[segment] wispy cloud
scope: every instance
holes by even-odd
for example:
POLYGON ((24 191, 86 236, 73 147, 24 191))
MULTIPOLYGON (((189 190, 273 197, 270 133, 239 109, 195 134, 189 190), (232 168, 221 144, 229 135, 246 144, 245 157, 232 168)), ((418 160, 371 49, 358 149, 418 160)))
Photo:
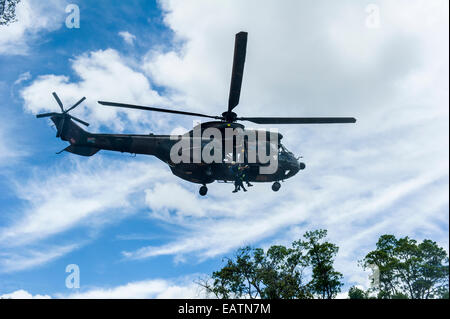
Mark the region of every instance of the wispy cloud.
POLYGON ((32 77, 30 72, 28 70, 27 72, 21 73, 17 79, 14 83, 14 85, 18 85, 23 82, 31 79, 31 77, 32 77))
POLYGON ((2 250, 0 257, 0 271, 22 270, 36 265, 46 263, 71 251, 88 240, 89 236, 82 234, 71 238, 75 243, 53 249, 49 249, 45 243, 46 239, 80 226, 86 229, 99 229, 108 224, 134 214, 140 208, 135 202, 131 203, 133 194, 141 192, 143 197, 143 187, 153 179, 155 175, 167 177, 168 173, 160 172, 159 164, 151 165, 138 161, 131 163, 120 161, 104 163, 101 156, 97 156, 94 160, 80 162, 76 160, 66 161, 58 167, 53 167, 45 171, 39 170, 26 182, 22 181, 14 186, 17 197, 23 200, 25 204, 24 212, 15 212, 9 225, 3 225, 0 229, 0 246, 2 250), (72 168, 67 169, 69 163, 72 168))
POLYGON ((3 174, 3 167, 13 167, 21 158, 25 157, 29 153, 25 149, 18 144, 13 138, 17 129, 17 125, 10 118, 9 122, 6 115, 3 119, 4 123, 0 127, 0 140, 2 141, 0 144, 0 174, 3 174))
POLYGON ((1 229, 0 234, 0 243, 20 244, 44 238, 66 230, 77 224, 85 222, 91 217, 95 216, 99 221, 100 213, 108 214, 108 219, 113 219, 114 208, 122 208, 115 216, 127 216, 127 211, 132 212, 138 208, 132 208, 129 202, 129 196, 143 187, 157 172, 157 168, 138 162, 125 164, 120 162, 104 164, 99 156, 84 165, 80 165, 80 161, 70 160, 74 168, 66 172, 62 167, 56 168, 56 172, 49 170, 45 172, 38 172, 36 177, 27 183, 16 186, 16 193, 18 197, 27 202, 30 206, 16 223, 1 229), (43 173, 45 178, 41 178, 43 173))
MULTIPOLYGON (((304 2, 288 1, 282 6, 269 2, 262 6, 257 1, 215 2, 205 1, 191 2, 172 0, 161 2, 167 26, 174 32, 173 50, 153 50, 137 61, 112 49, 87 52, 72 59, 72 68, 79 81, 60 74, 41 75, 22 90, 26 110, 35 113, 58 108, 50 93, 55 89, 67 105, 85 95, 89 101, 75 110, 97 128, 101 126, 116 130, 168 129, 181 123, 166 121, 168 117, 100 107, 94 101, 105 98, 122 102, 169 106, 170 102, 188 109, 220 114, 226 106, 234 33, 242 29, 249 31, 248 53, 240 106, 236 110, 239 114, 257 116, 356 116, 359 122, 353 126, 278 127, 284 136, 283 143, 297 154, 303 154, 307 167, 294 178, 286 181, 278 193, 273 193, 267 184, 257 184, 245 194, 231 194, 231 185, 211 184, 207 198, 197 196, 197 186, 177 180, 163 164, 101 161, 101 155, 86 161, 82 159, 70 161, 71 170, 61 166, 42 172, 14 189, 26 208, 0 229, 0 245, 10 250, 3 257, 33 265, 53 259, 27 250, 32 242, 41 242, 39 252, 46 248, 42 242, 76 227, 87 229, 104 226, 112 219, 121 220, 138 209, 146 212, 149 219, 172 227, 171 240, 150 246, 125 248, 123 254, 129 260, 171 255, 178 261, 196 262, 230 253, 233 249, 246 244, 268 245, 276 243, 288 244, 302 235, 308 229, 327 228, 332 241, 341 246, 336 265, 350 283, 367 284, 367 274, 357 267, 356 261, 372 248, 379 235, 386 233, 433 239, 448 248, 448 1, 437 1, 428 7, 424 2, 398 1, 381 1, 382 26, 376 30, 365 28, 365 7, 349 1, 317 3, 311 6, 304 2), (145 206, 136 207, 128 199, 136 195, 145 206), (153 84, 164 87, 165 95, 158 93, 153 84), (17 256, 12 253, 17 249, 23 250, 17 256)), ((183 293, 192 291, 177 283, 157 279, 108 288, 96 288, 70 297, 156 297, 175 286, 183 293)))
POLYGON ((371 249, 380 235, 386 233, 433 238, 448 248, 448 27, 448 14, 438 6, 449 7, 444 1, 421 10, 421 4, 408 7, 408 17, 403 16, 406 2, 382 2, 383 26, 375 31, 364 27, 364 6, 355 6, 349 2, 316 4, 312 7, 293 1, 283 6, 255 7, 252 2, 212 6, 202 1, 186 12, 185 2, 175 1, 162 1, 167 24, 183 42, 182 49, 162 52, 152 51, 144 59, 144 70, 157 83, 171 88, 172 98, 187 101, 188 105, 210 111, 212 105, 220 105, 226 98, 227 77, 216 76, 230 69, 226 47, 232 48, 233 34, 242 29, 249 31, 248 52, 241 103, 235 111, 247 114, 291 116, 312 115, 355 115, 358 120, 356 126, 280 127, 285 145, 305 157, 306 170, 284 184, 277 194, 270 192, 268 185, 257 185, 248 192, 231 196, 223 185, 211 185, 207 199, 189 198, 182 186, 162 185, 146 190, 146 202, 151 210, 150 217, 179 226, 179 238, 171 242, 122 252, 127 259, 139 259, 167 255, 194 257, 190 261, 223 255, 244 244, 288 242, 299 238, 307 229, 328 228, 330 238, 341 247, 336 266, 353 282, 367 284, 367 274, 357 267, 357 260, 371 249), (210 28, 212 24, 198 18, 206 12, 215 19, 218 15, 229 22, 218 28, 210 28), (171 189, 186 205, 173 201, 163 189, 171 189), (290 24, 267 23, 275 13, 290 24), (417 18, 430 17, 430 24, 423 26, 417 23, 417 18), (323 17, 324 12, 333 12, 337 20, 323 17), (281 60, 279 48, 290 48, 281 60), (258 19, 249 20, 248 12, 258 19))
POLYGON ((197 274, 189 276, 172 279, 152 279, 130 282, 122 285, 110 287, 96 287, 82 288, 72 293, 56 293, 52 295, 34 295, 24 290, 19 290, 1 295, 0 298, 23 299, 29 299, 33 298, 38 299, 61 298, 68 299, 191 299, 208 297, 202 288, 193 281, 201 276, 197 274))
POLYGON ((44 111, 59 111, 59 108, 51 94, 54 90, 58 93, 64 105, 69 107, 83 96, 87 97, 86 101, 74 110, 74 113, 90 122, 94 130, 103 125, 122 131, 131 127, 142 130, 152 128, 167 129, 166 116, 124 109, 100 106, 96 101, 103 100, 108 100, 139 104, 154 105, 167 105, 168 101, 153 89, 147 77, 140 71, 134 69, 130 63, 114 49, 106 49, 83 54, 72 59, 72 67, 74 71, 81 79, 80 81, 70 81, 69 77, 63 75, 49 74, 39 76, 31 83, 21 91, 21 95, 25 102, 24 109, 34 114, 44 111), (127 128, 119 114, 126 114, 126 118, 131 122, 127 128))
POLYGON ((41 294, 32 295, 32 294, 25 290, 21 289, 22 290, 17 290, 11 293, 5 294, 0 295, 0 298, 7 299, 49 299, 52 298, 48 295, 39 295, 41 294))
POLYGON ((133 45, 136 38, 136 36, 127 31, 122 31, 118 33, 121 38, 129 45, 133 45))
POLYGON ((153 279, 127 283, 128 284, 109 288, 92 288, 82 292, 77 292, 67 295, 58 295, 58 297, 76 299, 121 299, 125 298, 130 299, 187 299, 200 298, 204 297, 199 286, 194 283, 191 279, 185 280, 181 284, 170 280, 158 279, 153 279))
POLYGON ((29 46, 38 35, 45 32, 53 31, 61 27, 65 18, 64 8, 67 1, 63 0, 40 1, 34 0, 22 0, 16 7, 17 22, 12 23, 8 26, 4 25, 0 26, 0 54, 7 55, 24 55, 29 54, 29 46))
POLYGON ((0 256, 0 272, 5 273, 9 273, 38 267, 50 262, 75 250, 81 246, 78 244, 70 244, 65 246, 41 247, 37 249, 32 249, 26 248, 21 250, 16 248, 15 250, 2 249, 0 256))

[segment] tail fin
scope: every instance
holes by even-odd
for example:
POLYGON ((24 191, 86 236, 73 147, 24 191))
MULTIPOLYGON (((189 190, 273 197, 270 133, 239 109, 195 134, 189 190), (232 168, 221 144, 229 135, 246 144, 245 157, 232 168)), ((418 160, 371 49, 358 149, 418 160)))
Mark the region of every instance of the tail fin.
MULTIPOLYGON (((70 119, 66 119, 61 129, 61 133, 60 137, 62 140, 70 142, 70 145, 63 150, 79 155, 84 156, 91 156, 97 153, 100 149, 87 144, 87 140, 91 134, 83 129, 70 119)), ((51 119, 58 128, 62 119, 59 117, 52 117, 51 119)))

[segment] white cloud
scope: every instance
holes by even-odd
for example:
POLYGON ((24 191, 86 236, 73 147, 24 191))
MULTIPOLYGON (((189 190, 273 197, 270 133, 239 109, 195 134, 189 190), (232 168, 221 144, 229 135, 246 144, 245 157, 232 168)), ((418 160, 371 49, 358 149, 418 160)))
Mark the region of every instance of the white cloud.
POLYGON ((5 119, 0 128, 0 168, 11 167, 16 164, 22 158, 28 154, 28 152, 18 145, 17 140, 13 140, 14 133, 18 128, 17 124, 14 121, 5 119))
POLYGON ((16 7, 17 22, 12 23, 8 26, 4 25, 0 26, 0 54, 9 55, 24 55, 29 53, 29 46, 35 38, 44 32, 54 31, 62 26, 65 17, 64 12, 66 1, 62 0, 41 1, 35 0, 22 0, 16 7))
MULTIPOLYGON (((448 248, 448 2, 380 1, 382 24, 377 30, 365 28, 365 5, 350 1, 313 3, 286 1, 282 6, 274 2, 246 1, 224 2, 196 1, 161 1, 167 25, 174 31, 174 50, 165 51, 153 50, 143 58, 143 67, 110 49, 82 55, 73 60, 72 67, 81 80, 74 81, 63 75, 44 75, 22 91, 26 109, 34 113, 58 109, 50 94, 55 89, 69 106, 83 95, 88 97, 87 106, 75 110, 95 125, 103 124, 120 130, 124 128, 117 110, 96 105, 96 99, 107 99, 133 103, 169 105, 169 101, 188 109, 220 114, 225 108, 228 93, 234 33, 241 30, 249 31, 248 52, 240 104, 236 110, 239 115, 318 116, 354 116, 359 119, 356 125, 280 127, 285 145, 305 157, 306 170, 286 182, 278 193, 271 192, 270 185, 257 185, 245 194, 231 194, 232 186, 212 184, 207 199, 196 196, 197 186, 160 178, 135 184, 136 190, 146 187, 145 202, 151 210, 149 216, 179 227, 178 237, 172 242, 125 252, 125 256, 137 259, 170 254, 181 260, 184 255, 206 258, 225 254, 238 246, 260 242, 267 244, 296 240, 308 229, 327 228, 331 239, 341 247, 336 264, 350 282, 365 284, 368 276, 357 267, 357 260, 373 248, 378 236, 385 233, 432 238, 448 248), (169 95, 163 97, 153 90, 145 74, 156 84, 164 86, 169 95)), ((74 203, 77 196, 59 191, 57 198, 44 198, 21 221, 0 233, 2 239, 38 238, 60 232, 89 219, 69 211, 69 218, 48 221, 66 199, 74 203), (41 235, 36 230, 42 225, 46 225, 41 235)), ((96 201, 101 184, 94 188, 93 196, 75 208, 91 216, 112 204, 103 195, 96 201)), ((154 128, 171 126, 164 116, 125 112, 136 130, 143 121, 154 128)), ((112 288, 99 293, 118 295, 122 288, 112 288)), ((50 180, 53 187, 65 179, 63 175, 50 180)), ((164 287, 164 283, 151 281, 150 287, 164 287)), ((42 195, 34 189, 44 185, 36 182, 31 194, 42 195)), ((74 171, 70 177, 75 180, 81 172, 74 171)), ((145 174, 139 169, 126 174, 145 174)), ((132 286, 142 295, 141 285, 132 286)), ((90 183, 83 176, 79 183, 90 183)), ((79 189, 71 184, 72 192, 79 189)))
POLYGON ((27 81, 31 79, 31 77, 32 77, 30 72, 28 71, 26 72, 25 72, 19 75, 18 79, 14 82, 14 85, 17 85, 25 81, 27 81))
MULTIPOLYGON (((339 3, 325 2, 311 4, 297 1, 285 1, 283 7, 272 1, 260 6, 258 1, 215 3, 200 0, 193 5, 180 1, 161 1, 162 6, 167 12, 165 20, 169 27, 174 30, 176 39, 182 41, 180 51, 151 52, 145 60, 144 68, 157 83, 171 88, 176 98, 187 103, 191 107, 221 113, 227 102, 234 36, 237 31, 244 30, 249 32, 247 59, 240 105, 236 111, 240 114, 272 115, 275 111, 290 115, 330 114, 359 115, 361 111, 382 103, 383 93, 392 92, 391 84, 404 74, 416 61, 414 41, 405 41, 406 35, 389 25, 389 19, 378 33, 365 27, 364 22, 366 15, 365 6, 348 1, 339 3)), ((399 5, 394 12, 404 9, 399 5)))
POLYGON ((379 29, 365 28, 365 5, 349 1, 316 3, 312 6, 304 2, 287 1, 281 6, 269 2, 263 6, 252 1, 220 2, 199 1, 194 4, 176 0, 160 1, 166 13, 165 21, 175 34, 176 50, 148 52, 143 68, 156 84, 166 86, 172 100, 185 102, 189 108, 217 114, 224 110, 228 92, 234 34, 242 29, 249 32, 246 66, 240 104, 236 109, 238 115, 319 116, 355 116, 359 120, 355 126, 340 126, 280 127, 286 145, 296 153, 304 155, 307 169, 284 184, 278 194, 271 193, 268 185, 258 185, 245 194, 231 195, 227 186, 211 184, 207 199, 187 198, 188 192, 172 185, 162 185, 147 191, 147 203, 152 211, 150 216, 179 226, 181 230, 178 240, 158 246, 150 246, 123 253, 126 257, 136 259, 165 255, 181 256, 190 254, 204 258, 225 254, 238 246, 259 241, 288 243, 300 237, 304 231, 316 228, 328 228, 331 239, 341 247, 336 266, 352 282, 366 284, 367 274, 357 267, 357 260, 374 247, 377 237, 385 233, 431 238, 448 248, 448 1, 437 1, 430 5, 426 2, 384 1, 379 2, 382 21, 379 29), (182 201, 175 201, 160 189, 172 189, 182 201))
POLYGON ((58 258, 71 252, 80 247, 80 244, 70 244, 70 245, 55 247, 40 247, 40 249, 26 249, 18 253, 18 248, 9 253, 7 249, 3 249, 4 252, 0 253, 0 272, 7 273, 14 272, 37 267, 50 262, 58 258))
POLYGON ((91 288, 86 291, 78 292, 68 295, 60 295, 59 297, 65 298, 82 299, 120 299, 124 298, 131 299, 184 299, 203 298, 202 292, 199 286, 190 279, 179 282, 170 280, 158 279, 152 279, 128 283, 120 286, 109 288, 91 288))
POLYGON ((108 163, 103 162, 102 156, 97 155, 94 159, 86 160, 67 159, 58 167, 37 171, 27 182, 21 181, 16 184, 11 180, 16 196, 24 201, 21 212, 10 212, 10 222, 0 227, 0 246, 2 250, 0 257, 0 271, 5 272, 19 271, 45 264, 68 253, 86 244, 96 232, 86 234, 82 229, 93 230, 99 229, 106 225, 127 217, 135 213, 140 208, 133 200, 133 196, 140 193, 144 196, 144 186, 152 181, 155 175, 160 176, 163 180, 169 176, 169 172, 163 170, 159 164, 153 165, 138 161, 130 162, 109 160, 108 163), (65 232, 78 226, 82 227, 77 235, 70 236, 73 242, 59 247, 50 247, 44 241, 51 237, 65 232))
POLYGON ((149 165, 142 162, 115 162, 103 163, 101 155, 87 161, 71 159, 60 165, 67 166, 69 162, 73 168, 64 173, 66 169, 62 166, 58 168, 54 167, 50 170, 37 172, 35 177, 28 182, 17 184, 15 188, 17 197, 29 203, 29 208, 19 217, 15 217, 16 222, 0 229, 0 243, 6 243, 10 245, 17 245, 41 239, 67 230, 76 225, 86 223, 92 226, 94 222, 102 224, 108 220, 112 220, 116 217, 123 217, 134 212, 137 208, 132 208, 129 201, 132 194, 136 192, 142 191, 142 187, 157 175, 163 178, 168 176, 168 172, 160 172, 161 168, 157 165, 149 165), (102 220, 102 214, 106 214, 108 219, 102 220), (121 211, 113 211, 119 207, 121 211))
POLYGON ((115 50, 107 49, 84 54, 72 60, 72 67, 74 71, 82 80, 73 82, 67 76, 50 74, 37 77, 32 83, 21 91, 21 95, 25 102, 24 108, 34 114, 45 111, 60 111, 51 93, 56 91, 64 105, 68 108, 76 102, 83 96, 87 97, 86 101, 76 108, 73 113, 93 124, 94 129, 101 125, 112 127, 116 130, 124 130, 124 123, 118 115, 120 113, 126 114, 128 119, 136 126, 143 125, 142 129, 161 127, 167 127, 167 122, 164 116, 133 110, 129 110, 103 106, 97 103, 98 100, 120 101, 125 103, 151 105, 164 105, 168 102, 159 95, 157 91, 153 90, 147 78, 140 72, 133 69, 130 63, 115 50))
MULTIPOLYGON (((165 199, 161 199, 162 193, 158 198, 158 202, 166 202, 164 208, 157 209, 148 198, 153 217, 161 218, 172 224, 176 224, 185 229, 176 241, 160 246, 145 247, 133 252, 123 252, 126 257, 136 259, 165 255, 194 254, 205 258, 224 254, 237 247, 249 243, 253 243, 284 232, 294 225, 303 225, 297 231, 291 234, 290 241, 297 239, 307 230, 321 227, 328 229, 332 237, 341 247, 340 256, 355 263, 354 254, 362 245, 375 243, 377 235, 381 235, 382 231, 410 234, 420 227, 433 237, 445 238, 445 232, 437 232, 434 223, 427 220, 434 214, 446 214, 442 209, 448 202, 445 188, 440 190, 433 189, 435 202, 427 207, 419 207, 420 201, 413 200, 417 208, 408 210, 398 208, 396 203, 408 200, 410 196, 417 196, 428 184, 438 182, 443 170, 436 170, 435 174, 397 185, 395 189, 377 189, 371 184, 355 193, 354 189, 361 186, 357 180, 339 183, 340 190, 325 186, 321 189, 307 190, 308 181, 283 185, 283 194, 267 194, 269 187, 256 186, 244 196, 234 197, 231 202, 228 196, 219 196, 206 200, 199 199, 186 207, 179 207, 178 201, 173 201, 172 193, 166 193, 165 199), (197 206, 199 214, 189 214, 189 206, 197 206), (362 195, 370 189, 376 193, 367 198, 362 195), (202 207, 209 207, 207 213, 202 213, 202 207), (410 222, 404 222, 407 216, 410 222), (173 211, 173 216, 167 213, 173 211), (323 198, 329 199, 324 203, 323 198)), ((217 187, 209 192, 224 192, 224 187, 217 187)), ((318 180, 324 180, 325 175, 317 175, 318 180)), ((427 197, 419 199, 428 201, 427 197)), ((232 189, 226 189, 227 194, 232 189)))
POLYGON ((118 33, 121 38, 129 45, 133 45, 136 38, 136 36, 127 31, 122 31, 118 33))
POLYGON ((205 298, 209 297, 199 285, 194 282, 194 278, 198 277, 191 276, 173 279, 152 279, 130 282, 122 285, 111 287, 98 287, 82 288, 73 293, 67 294, 57 293, 52 296, 46 294, 42 295, 38 294, 34 295, 24 290, 18 290, 11 293, 0 295, 0 298, 21 299, 48 299, 52 298, 73 299, 186 299, 205 298))
POLYGON ((6 294, 0 295, 0 299, 50 299, 52 298, 48 295, 42 295, 36 294, 38 295, 33 295, 30 293, 22 289, 21 289, 8 294, 6 294))

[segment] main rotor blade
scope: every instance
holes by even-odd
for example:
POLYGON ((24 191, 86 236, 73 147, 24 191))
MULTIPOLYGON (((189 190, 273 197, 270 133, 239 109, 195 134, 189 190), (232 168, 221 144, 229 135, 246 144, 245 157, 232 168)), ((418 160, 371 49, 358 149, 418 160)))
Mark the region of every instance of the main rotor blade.
POLYGON ((239 101, 245 62, 247 41, 247 37, 248 33, 243 31, 236 34, 235 41, 235 45, 233 63, 231 80, 229 97, 228 106, 228 112, 230 112, 238 105, 239 101))
POLYGON ((259 124, 323 124, 344 123, 355 123, 356 119, 352 117, 242 117, 237 120, 243 120, 248 121, 259 124))
POLYGON ((52 112, 48 113, 44 113, 38 114, 37 113, 36 118, 40 118, 53 116, 56 115, 60 115, 60 113, 52 112))
POLYGON ((52 94, 60 107, 62 111, 63 113, 64 111, 63 105, 62 103, 58 96, 54 91, 52 94))
POLYGON ((222 117, 218 116, 214 116, 197 113, 165 109, 152 107, 135 105, 120 103, 102 101, 98 101, 99 104, 116 107, 120 107, 143 110, 160 112, 178 114, 201 117, 217 119, 223 119, 222 117))
POLYGON ((69 115, 70 118, 86 126, 90 126, 88 125, 90 124, 84 121, 79 119, 79 118, 72 116, 74 115, 69 115))
POLYGON ((68 113, 68 112, 76 107, 86 99, 86 97, 84 97, 81 99, 75 104, 67 110, 64 112, 68 113))

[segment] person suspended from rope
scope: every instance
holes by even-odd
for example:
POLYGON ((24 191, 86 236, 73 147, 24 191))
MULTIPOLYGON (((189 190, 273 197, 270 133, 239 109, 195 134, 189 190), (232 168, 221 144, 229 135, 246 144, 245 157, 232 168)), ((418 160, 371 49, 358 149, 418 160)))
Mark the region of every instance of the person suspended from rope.
POLYGON ((230 167, 231 174, 234 176, 234 184, 235 188, 233 191, 233 193, 235 193, 239 191, 241 187, 242 182, 239 177, 239 165, 234 161, 232 161, 230 167))
POLYGON ((243 182, 245 181, 246 182, 248 186, 253 186, 249 183, 248 179, 248 175, 247 173, 249 166, 247 165, 237 164, 232 167, 233 171, 234 169, 235 179, 235 183, 234 181, 235 189, 234 188, 233 193, 237 192, 242 188, 245 193, 247 191, 244 186, 243 182))
POLYGON ((246 183, 248 187, 252 187, 253 186, 249 181, 249 165, 242 165, 240 166, 242 179, 246 183))

